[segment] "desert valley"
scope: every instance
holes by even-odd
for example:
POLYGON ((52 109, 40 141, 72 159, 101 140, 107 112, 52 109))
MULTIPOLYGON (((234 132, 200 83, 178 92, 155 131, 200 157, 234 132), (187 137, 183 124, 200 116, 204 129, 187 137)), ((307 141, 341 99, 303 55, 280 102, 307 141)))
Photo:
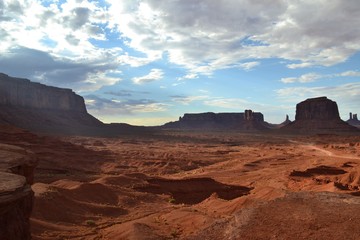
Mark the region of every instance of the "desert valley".
POLYGON ((186 114, 177 121, 154 127, 138 127, 125 124, 105 124, 88 114, 82 97, 69 90, 52 87, 0 74, 0 216, 0 239, 114 239, 325 239, 359 239, 360 209, 360 138, 357 115, 352 113, 348 122, 340 119, 336 100, 323 97, 305 100, 297 105, 296 119, 292 122, 287 118, 282 124, 265 123, 263 114, 249 110, 237 113, 208 113, 186 114))

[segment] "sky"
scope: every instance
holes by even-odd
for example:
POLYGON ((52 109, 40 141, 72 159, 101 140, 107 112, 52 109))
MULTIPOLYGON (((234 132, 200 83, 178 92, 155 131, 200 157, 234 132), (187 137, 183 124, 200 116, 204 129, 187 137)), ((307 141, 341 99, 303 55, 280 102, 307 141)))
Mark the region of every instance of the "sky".
POLYGON ((48 85, 72 89, 78 94, 84 97, 88 112, 104 122, 121 122, 136 125, 159 125, 176 120, 185 113, 214 112, 242 112, 246 109, 264 113, 265 121, 276 123, 284 122, 286 113, 293 121, 297 103, 311 97, 326 96, 338 103, 341 119, 348 120, 349 112, 360 113, 360 4, 358 0, 165 0, 0 0, 0 71, 14 77, 22 77, 48 85))

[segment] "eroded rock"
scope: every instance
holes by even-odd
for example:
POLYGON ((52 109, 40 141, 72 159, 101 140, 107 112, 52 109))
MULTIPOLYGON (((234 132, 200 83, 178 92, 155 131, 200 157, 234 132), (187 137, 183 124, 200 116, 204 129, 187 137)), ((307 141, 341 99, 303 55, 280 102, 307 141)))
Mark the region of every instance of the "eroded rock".
POLYGON ((22 240, 31 239, 30 225, 29 220, 31 214, 33 203, 33 192, 30 186, 33 182, 34 171, 37 161, 33 154, 20 147, 4 144, 0 144, 0 160, 1 158, 0 168, 0 239, 7 240, 22 240))

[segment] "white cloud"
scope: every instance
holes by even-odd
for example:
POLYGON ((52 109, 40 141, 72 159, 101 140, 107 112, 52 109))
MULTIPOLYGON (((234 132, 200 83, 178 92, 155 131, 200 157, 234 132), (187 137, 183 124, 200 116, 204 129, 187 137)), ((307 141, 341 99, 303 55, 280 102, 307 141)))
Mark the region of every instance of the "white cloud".
POLYGON ((286 84, 291 83, 306 83, 313 82, 320 79, 327 78, 347 77, 356 77, 360 76, 360 72, 351 70, 351 71, 342 72, 340 73, 330 74, 326 74, 310 73, 304 74, 298 77, 291 77, 281 78, 280 81, 286 84))
POLYGON ((194 79, 199 78, 198 74, 194 73, 190 73, 186 75, 177 79, 177 80, 182 81, 180 80, 190 79, 194 79))
POLYGON ((129 46, 148 55, 155 54, 159 55, 166 54, 171 62, 188 68, 192 74, 204 74, 209 75, 216 70, 232 67, 253 59, 280 58, 296 62, 288 64, 289 68, 309 67, 315 65, 330 66, 344 61, 360 49, 360 32, 357 27, 360 23, 360 6, 356 0, 345 1, 339 0, 321 1, 295 1, 277 0, 272 3, 248 0, 221 0, 217 1, 207 0, 190 1, 146 0, 140 1, 124 0, 120 2, 115 0, 107 0, 110 4, 111 25, 117 28, 123 36, 129 39, 129 46))
POLYGON ((213 106, 222 108, 233 109, 238 109, 240 110, 249 108, 250 103, 246 100, 237 98, 215 98, 217 99, 208 100, 204 101, 204 104, 209 106, 213 106))
POLYGON ((284 83, 293 83, 297 82, 302 83, 307 83, 316 81, 318 79, 323 78, 323 76, 315 73, 310 73, 302 75, 301 76, 297 78, 293 77, 286 78, 282 78, 280 81, 284 83))
POLYGON ((245 70, 250 70, 255 67, 261 64, 259 63, 261 62, 256 62, 252 61, 254 62, 248 62, 239 64, 239 66, 245 70))
MULTIPOLYGON (((0 59, 14 48, 32 49, 48 54, 54 59, 63 59, 55 62, 90 63, 89 68, 94 65, 104 67, 97 72, 103 76, 108 76, 120 66, 140 67, 162 59, 187 68, 188 74, 179 79, 194 79, 202 75, 211 76, 215 70, 240 67, 246 70, 250 70, 259 65, 261 59, 274 58, 285 59, 289 68, 302 68, 316 65, 329 66, 343 62, 360 49, 360 32, 358 28, 360 24, 360 5, 357 0, 301 1, 273 0, 270 5, 267 1, 239 0, 187 0, 179 1, 157 0, 108 0, 104 1, 80 0, 17 0, 0 0, 0 59), (126 46, 116 47, 103 47, 99 42, 106 44, 115 38, 120 42, 123 41, 126 46), (133 50, 140 53, 133 56, 133 50)), ((97 88, 110 83, 114 83, 114 79, 109 79, 95 84, 97 88)), ((38 78, 48 76, 46 69, 40 69, 37 74, 38 78)), ((137 79, 138 83, 156 80, 156 75, 149 78, 137 79)), ((287 78, 283 81, 313 81, 310 79, 296 80, 287 78)), ((94 77, 82 81, 95 82, 94 77)), ((48 63, 39 61, 39 65, 48 63)), ((87 73, 81 76, 91 76, 87 73)), ((71 75, 76 75, 74 70, 71 75)))
POLYGON ((138 67, 146 65, 154 61, 159 59, 159 57, 153 56, 140 58, 140 57, 129 56, 128 53, 125 53, 125 54, 118 57, 118 60, 121 65, 129 65, 132 67, 138 67))
POLYGON ((142 84, 151 82, 159 80, 163 78, 164 72, 160 69, 151 69, 150 73, 144 76, 140 77, 136 77, 131 80, 136 84, 142 84))
POLYGON ((172 100, 172 101, 183 104, 184 105, 188 105, 193 102, 195 101, 199 101, 204 100, 209 98, 210 97, 205 95, 202 95, 198 96, 171 96, 172 100))
POLYGON ((302 62, 304 63, 294 64, 288 64, 287 67, 291 69, 304 68, 312 66, 312 63, 306 62, 302 62))
POLYGON ((360 72, 358 71, 348 71, 341 73, 336 76, 347 77, 360 77, 360 72))

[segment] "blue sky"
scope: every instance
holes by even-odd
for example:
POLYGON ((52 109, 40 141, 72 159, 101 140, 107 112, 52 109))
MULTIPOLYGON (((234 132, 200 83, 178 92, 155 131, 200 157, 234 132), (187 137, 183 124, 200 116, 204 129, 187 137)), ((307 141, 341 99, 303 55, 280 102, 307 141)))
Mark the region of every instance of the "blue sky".
POLYGON ((326 96, 338 103, 341 117, 347 121, 349 112, 360 113, 360 27, 360 5, 358 0, 302 0, 296 1, 284 0, 264 1, 241 0, 101 0, 0 0, 0 71, 12 76, 23 77, 49 85, 70 88, 84 97, 89 112, 104 122, 124 122, 137 125, 158 125, 175 120, 187 112, 243 112, 246 108, 262 112, 268 122, 281 123, 287 114, 294 120, 296 103, 311 97, 326 96))

